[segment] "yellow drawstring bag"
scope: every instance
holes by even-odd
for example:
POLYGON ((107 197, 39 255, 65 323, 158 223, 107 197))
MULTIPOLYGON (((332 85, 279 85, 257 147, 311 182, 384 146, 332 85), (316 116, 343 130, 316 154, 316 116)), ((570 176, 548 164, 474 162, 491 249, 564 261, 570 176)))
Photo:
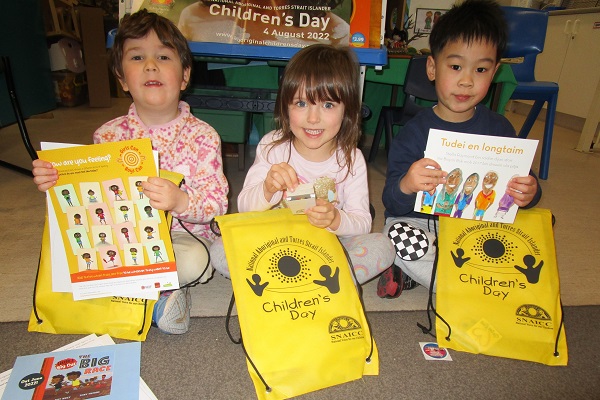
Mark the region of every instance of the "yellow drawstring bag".
POLYGON ((566 365, 568 360, 567 347, 560 296, 559 274, 557 266, 552 223, 552 215, 549 210, 533 208, 528 210, 520 209, 513 224, 508 224, 452 218, 440 218, 439 222, 436 306, 436 334, 438 345, 456 350, 536 362, 551 365, 566 365))
POLYGON ((288 208, 267 211, 232 214, 215 218, 222 235, 236 304, 243 346, 247 357, 248 368, 259 399, 283 399, 361 378, 365 375, 377 375, 379 367, 378 355, 357 287, 354 282, 344 249, 335 234, 311 225, 305 215, 293 215, 288 208))
MULTIPOLYGON (((52 264, 50 236, 50 231, 48 221, 48 213, 46 213, 46 220, 43 231, 41 253, 33 293, 33 306, 28 325, 28 331, 57 334, 108 334, 112 337, 129 340, 144 341, 151 326, 153 309, 156 301, 140 298, 116 296, 74 301, 72 292, 54 292, 52 288, 52 264)), ((169 171, 161 170, 160 176, 179 185, 183 178, 181 174, 169 171)), ((166 224, 170 228, 172 221, 172 216, 166 213, 166 224)))

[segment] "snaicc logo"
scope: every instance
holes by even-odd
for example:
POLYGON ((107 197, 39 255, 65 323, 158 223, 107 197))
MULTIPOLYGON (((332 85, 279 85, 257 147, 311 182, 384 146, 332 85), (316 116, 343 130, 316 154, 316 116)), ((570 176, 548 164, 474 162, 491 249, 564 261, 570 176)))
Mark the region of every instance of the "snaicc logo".
POLYGON ((533 327, 537 327, 545 329, 552 329, 553 327, 552 319, 549 313, 541 307, 533 304, 525 304, 518 307, 516 311, 516 323, 521 325, 525 325, 533 327))
POLYGON ((339 316, 330 321, 329 326, 329 332, 331 339, 332 343, 358 339, 362 339, 364 335, 362 328, 359 322, 353 318, 348 316, 339 316))

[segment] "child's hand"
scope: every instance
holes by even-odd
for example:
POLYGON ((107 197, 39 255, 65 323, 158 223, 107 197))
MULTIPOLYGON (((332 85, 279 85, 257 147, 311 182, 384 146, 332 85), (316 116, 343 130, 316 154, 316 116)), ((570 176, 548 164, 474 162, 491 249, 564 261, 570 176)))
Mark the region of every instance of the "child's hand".
POLYGON ((287 163, 283 162, 272 166, 268 172, 264 183, 263 188, 266 200, 270 201, 274 194, 280 191, 286 190, 293 191, 299 184, 295 170, 287 163))
POLYGON ((441 170, 441 166, 436 161, 427 158, 423 158, 413 163, 406 174, 402 179, 400 183, 400 190, 406 194, 412 194, 421 191, 430 192, 435 189, 438 185, 446 182, 447 172, 441 170))
POLYGON ((507 193, 514 198, 514 203, 520 207, 526 206, 532 201, 534 197, 537 192, 538 186, 537 180, 533 176, 529 175, 528 176, 512 178, 509 182, 507 186, 507 193))
POLYGON ((51 163, 38 159, 37 159, 32 162, 33 167, 32 172, 34 176, 33 181, 37 185, 38 189, 43 192, 55 185, 58 179, 58 173, 57 169, 53 167, 51 163))
POLYGON ((321 228, 329 228, 335 231, 339 228, 340 220, 339 210, 331 203, 323 199, 317 198, 316 201, 316 205, 310 208, 305 211, 309 221, 313 226, 321 228))
POLYGON ((142 182, 143 192, 149 199, 152 207, 159 210, 172 211, 179 214, 183 213, 187 209, 189 201, 187 193, 183 191, 175 184, 169 180, 157 177, 149 177, 146 182, 142 182))

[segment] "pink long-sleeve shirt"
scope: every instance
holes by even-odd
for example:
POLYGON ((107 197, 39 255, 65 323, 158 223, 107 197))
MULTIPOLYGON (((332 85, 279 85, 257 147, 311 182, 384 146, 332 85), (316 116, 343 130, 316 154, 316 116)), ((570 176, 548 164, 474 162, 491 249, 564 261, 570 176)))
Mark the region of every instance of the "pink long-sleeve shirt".
POLYGON ((328 177, 334 179, 337 196, 336 208, 340 211, 341 220, 339 228, 335 231, 329 230, 339 236, 352 236, 370 233, 372 220, 369 210, 369 197, 366 162, 360 150, 356 149, 353 154, 354 162, 353 171, 346 176, 347 168, 341 169, 337 161, 335 152, 329 159, 322 162, 313 162, 305 159, 287 142, 272 148, 268 145, 276 139, 280 132, 272 131, 262 138, 257 147, 255 160, 246 177, 243 188, 238 197, 238 208, 240 212, 268 210, 279 204, 284 196, 284 192, 277 192, 270 201, 265 200, 263 186, 266 176, 272 165, 286 161, 296 172, 301 184, 313 182, 319 177, 328 177))
MULTIPOLYGON (((160 168, 184 174, 185 182, 180 186, 189 196, 188 208, 182 214, 170 213, 175 217, 183 221, 186 228, 196 235, 213 241, 215 236, 211 230, 209 224, 213 217, 225 214, 228 206, 228 184, 222 168, 221 143, 218 133, 208 124, 195 117, 191 112, 188 103, 179 101, 179 116, 165 125, 146 126, 137 115, 135 104, 130 105, 128 114, 109 121, 100 127, 93 135, 94 143, 110 142, 143 138, 150 138, 154 150, 158 151, 160 168)), ((185 231, 175 220, 171 229, 177 231, 185 231)))

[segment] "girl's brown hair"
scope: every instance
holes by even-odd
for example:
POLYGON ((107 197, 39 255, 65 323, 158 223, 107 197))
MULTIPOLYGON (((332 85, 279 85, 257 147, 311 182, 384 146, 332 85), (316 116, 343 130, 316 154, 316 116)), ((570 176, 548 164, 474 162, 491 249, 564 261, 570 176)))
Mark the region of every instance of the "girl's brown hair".
POLYGON ((122 63, 123 59, 124 44, 127 39, 138 39, 143 38, 148 35, 151 31, 154 31, 162 44, 176 51, 180 58, 182 65, 184 71, 192 67, 193 58, 186 39, 175 25, 170 20, 155 13, 149 12, 145 9, 142 9, 137 12, 124 16, 116 33, 110 56, 110 68, 117 78, 122 79, 123 75, 122 63))
POLYGON ((294 137, 290 127, 288 107, 293 103, 295 97, 299 90, 303 91, 308 102, 315 104, 320 101, 332 101, 344 104, 345 110, 340 130, 334 139, 337 147, 341 152, 336 152, 340 169, 347 168, 348 173, 352 173, 353 161, 353 153, 357 147, 361 132, 361 105, 359 83, 359 64, 353 51, 347 47, 338 47, 322 44, 314 44, 300 50, 291 58, 284 71, 283 77, 279 86, 274 113, 274 118, 278 128, 282 133, 281 137, 271 144, 274 146, 286 142, 292 143, 294 137))

